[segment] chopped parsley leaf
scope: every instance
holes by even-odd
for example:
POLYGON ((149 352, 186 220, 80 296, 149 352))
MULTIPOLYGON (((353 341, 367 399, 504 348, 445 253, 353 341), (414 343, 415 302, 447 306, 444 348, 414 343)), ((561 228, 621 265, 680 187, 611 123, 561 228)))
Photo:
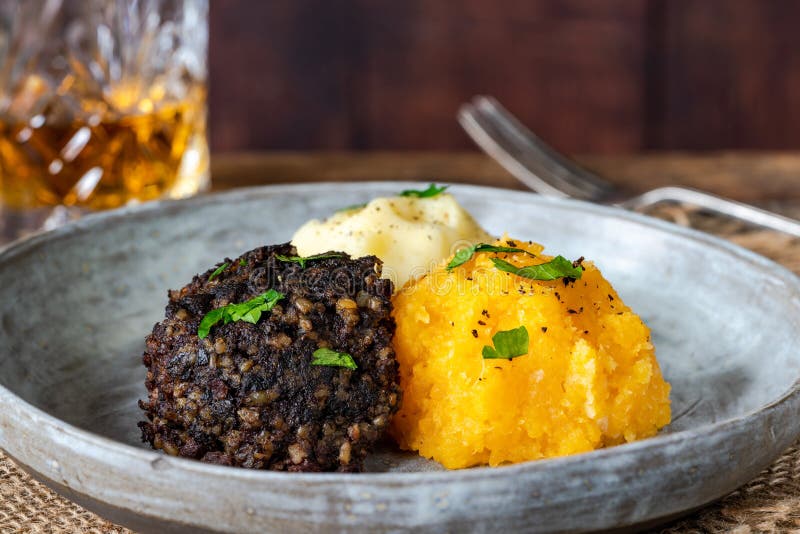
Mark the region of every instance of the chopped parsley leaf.
POLYGON ((306 266, 307 262, 317 260, 331 258, 344 257, 344 254, 340 253, 325 253, 306 257, 296 256, 288 256, 277 254, 274 256, 280 261, 298 263, 303 270, 306 266))
POLYGON ((580 279, 584 269, 579 265, 575 265, 564 257, 559 255, 548 262, 536 265, 521 267, 516 266, 499 258, 490 258, 498 270, 514 274, 529 279, 546 281, 561 278, 565 278, 580 279))
POLYGON ((213 310, 207 313, 202 319, 198 328, 198 337, 202 339, 208 336, 211 328, 221 321, 225 324, 237 321, 243 321, 255 324, 259 321, 262 313, 270 311, 278 301, 285 297, 283 294, 272 289, 245 302, 237 304, 230 304, 213 310))
POLYGON ((208 281, 210 281, 221 274, 230 264, 229 262, 226 262, 221 265, 209 276, 208 281))
POLYGON ((499 253, 503 252, 510 253, 525 253, 535 258, 535 255, 523 249, 512 247, 496 246, 484 243, 480 243, 475 245, 458 250, 452 259, 447 265, 446 268, 448 271, 465 263, 471 259, 476 253, 483 252, 492 252, 499 253))
POLYGON ((340 352, 325 348, 320 348, 314 351, 311 365, 325 366, 340 367, 344 367, 350 369, 357 369, 357 366, 352 356, 345 352, 340 352))
POLYGON ((423 190, 414 190, 412 189, 403 191, 398 195, 404 197, 427 198, 435 197, 444 192, 449 186, 438 186, 435 184, 430 184, 427 189, 423 190))
POLYGON ((484 346, 482 352, 483 359, 510 359, 527 354, 529 349, 529 335, 526 327, 524 325, 514 329, 505 331, 500 331, 493 335, 492 340, 494 347, 484 346))

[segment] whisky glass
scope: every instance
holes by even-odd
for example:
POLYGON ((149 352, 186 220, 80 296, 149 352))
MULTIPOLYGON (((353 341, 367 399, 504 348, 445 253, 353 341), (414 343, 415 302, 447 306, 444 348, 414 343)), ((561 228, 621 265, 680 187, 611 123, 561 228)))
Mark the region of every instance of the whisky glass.
POLYGON ((209 161, 206 130, 206 63, 208 32, 208 0, 0 0, 0 243, 37 229, 53 227, 87 212, 157 199, 187 197, 209 187, 209 161))

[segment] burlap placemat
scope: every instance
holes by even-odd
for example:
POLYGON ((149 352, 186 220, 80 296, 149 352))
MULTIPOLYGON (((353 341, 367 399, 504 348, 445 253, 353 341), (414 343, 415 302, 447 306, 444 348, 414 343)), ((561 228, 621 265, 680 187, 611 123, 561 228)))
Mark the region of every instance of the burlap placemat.
MULTIPOLYGON (((800 443, 796 443, 777 461, 754 480, 726 497, 694 514, 661 529, 662 533, 693 532, 730 532, 741 534, 756 532, 800 532, 800 443)), ((41 533, 81 532, 122 534, 131 532, 107 521, 56 494, 21 471, 7 456, 0 452, 0 532, 41 533)), ((747 229, 742 225, 680 207, 662 207, 652 211, 654 215, 719 235, 771 258, 800 274, 800 241, 768 231, 747 229)), ((796 217, 800 214, 800 208, 778 210, 796 217)))

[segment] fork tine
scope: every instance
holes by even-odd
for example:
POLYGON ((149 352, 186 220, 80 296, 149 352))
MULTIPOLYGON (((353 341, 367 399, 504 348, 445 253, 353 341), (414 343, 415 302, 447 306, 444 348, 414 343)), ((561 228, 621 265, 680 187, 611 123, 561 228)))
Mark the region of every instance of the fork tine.
MULTIPOLYGON (((480 147, 523 183, 541 194, 560 196, 572 196, 583 199, 612 203, 613 187, 552 149, 526 128, 493 98, 478 96, 470 103, 463 104, 459 110, 458 119, 464 129, 480 147)), ((614 205, 632 210, 636 210, 665 201, 694 205, 710 211, 749 223, 800 237, 800 222, 759 208, 690 189, 679 187, 663 187, 626 200, 617 198, 614 205)))
POLYGON ((505 158, 499 158, 500 163, 534 189, 544 194, 553 194, 552 188, 572 197, 595 200, 609 196, 613 189, 611 185, 581 167, 551 148, 523 125, 492 97, 478 96, 473 99, 472 104, 466 104, 462 107, 459 120, 478 145, 491 154, 498 155, 500 150, 505 154, 505 158), (489 152, 489 141, 496 146, 489 152), (508 158, 516 159, 516 163, 512 164, 508 158), (539 180, 531 180, 531 173, 539 180), (522 168, 526 169, 526 173, 521 173, 522 168))
POLYGON ((547 160, 553 163, 554 169, 563 178, 576 187, 582 188, 589 183, 588 191, 606 192, 614 188, 610 184, 582 167, 562 154, 556 151, 523 124, 493 97, 489 96, 476 96, 473 100, 474 105, 483 111, 496 122, 497 126, 505 132, 527 150, 532 150, 540 154, 547 160))
POLYGON ((579 198, 592 198, 590 193, 575 187, 560 176, 558 172, 554 172, 541 155, 529 149, 520 149, 520 144, 513 140, 509 140, 507 134, 498 128, 497 123, 472 104, 463 104, 460 110, 458 119, 462 126, 477 144, 495 160, 527 186, 543 195, 564 197, 571 196, 579 198))
POLYGON ((517 154, 515 148, 507 143, 502 135, 495 130, 492 124, 487 122, 481 113, 471 104, 462 104, 458 113, 458 121, 474 142, 510 173, 533 190, 544 195, 562 197, 570 196, 567 192, 563 191, 559 184, 555 185, 551 184, 548 173, 529 163, 522 163, 523 155, 517 154))

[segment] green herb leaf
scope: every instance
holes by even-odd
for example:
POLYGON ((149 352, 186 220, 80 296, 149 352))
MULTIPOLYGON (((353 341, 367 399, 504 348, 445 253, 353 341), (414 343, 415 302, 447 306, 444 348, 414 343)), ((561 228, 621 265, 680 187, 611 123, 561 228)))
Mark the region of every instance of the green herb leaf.
POLYGON ((259 321, 262 313, 270 311, 278 301, 285 297, 283 294, 272 289, 266 292, 245 302, 237 304, 230 304, 213 310, 207 313, 202 319, 198 328, 198 337, 202 339, 208 336, 210 329, 221 321, 225 324, 237 321, 243 321, 255 324, 259 321))
POLYGON ((227 262, 225 263, 224 263, 220 266, 209 276, 208 281, 212 280, 223 272, 223 271, 231 264, 227 262))
POLYGON ((427 198, 431 198, 437 196, 445 191, 449 186, 438 186, 434 184, 430 184, 428 188, 424 190, 404 190, 398 195, 404 197, 427 198))
POLYGON ((246 266, 248 263, 247 259, 243 258, 241 258, 239 262, 239 265, 242 267, 246 266))
POLYGON ((306 266, 307 262, 317 260, 332 258, 344 257, 344 254, 338 253, 325 253, 306 257, 296 256, 288 256, 277 254, 274 256, 280 261, 298 263, 303 270, 306 266))
POLYGON ((482 352, 483 359, 510 359, 527 354, 529 349, 529 333, 524 325, 514 329, 505 331, 500 331, 493 335, 492 339, 494 347, 484 346, 482 352))
POLYGON ((480 243, 469 247, 458 250, 446 267, 448 271, 465 263, 471 259, 476 253, 483 252, 491 252, 500 253, 504 252, 511 253, 525 253, 535 258, 535 255, 523 249, 511 247, 495 246, 484 243, 480 243))
POLYGON ((311 365, 342 367, 350 369, 356 369, 357 366, 353 358, 350 354, 343 352, 339 352, 326 348, 320 348, 314 351, 311 365))
POLYGON ((367 206, 367 203, 359 203, 361 204, 356 204, 347 206, 336 210, 336 213, 351 211, 359 209, 361 209, 367 206))
POLYGON ((202 339, 208 335, 212 326, 216 324, 225 317, 226 311, 224 307, 222 308, 214 309, 206 314, 203 318, 198 328, 198 337, 202 339))
POLYGON ((580 265, 576 266, 564 257, 559 255, 554 258, 550 261, 542 264, 523 267, 519 267, 498 258, 490 258, 496 268, 502 271, 511 273, 522 277, 534 280, 554 280, 560 278, 567 278, 580 279, 584 270, 580 265))

